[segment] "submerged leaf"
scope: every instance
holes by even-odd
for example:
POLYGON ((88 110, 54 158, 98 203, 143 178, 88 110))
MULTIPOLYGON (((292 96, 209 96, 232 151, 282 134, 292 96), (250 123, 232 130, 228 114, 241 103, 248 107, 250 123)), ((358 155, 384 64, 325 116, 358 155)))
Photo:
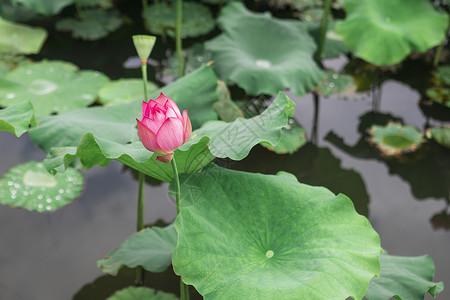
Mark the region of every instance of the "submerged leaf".
POLYGON ((434 265, 432 259, 428 255, 417 257, 405 257, 388 255, 387 253, 381 253, 380 258, 381 272, 379 278, 374 277, 371 281, 365 296, 370 300, 384 300, 394 298, 400 300, 422 300, 427 292, 435 298, 442 290, 444 286, 442 282, 436 283, 432 282, 435 271, 434 265))
POLYGON ((162 228, 154 227, 145 229, 132 235, 128 238, 120 245, 112 251, 103 259, 98 261, 97 265, 104 272, 113 275, 117 275, 118 271, 124 266, 131 268, 139 266, 150 272, 164 272, 171 264, 171 255, 177 243, 177 234, 173 225, 162 228))
POLYGON ((211 50, 215 62, 212 66, 221 79, 233 81, 250 95, 267 94, 273 95, 284 89, 289 89, 298 96, 302 96, 315 87, 324 75, 312 58, 316 48, 314 41, 309 35, 305 27, 298 21, 287 21, 274 18, 267 14, 254 13, 247 10, 242 3, 232 2, 223 9, 219 21, 224 33, 206 43, 206 49, 211 50))
POLYGON ((179 300, 175 295, 159 291, 156 291, 150 288, 144 287, 129 287, 122 290, 118 291, 108 298, 108 300, 179 300))
POLYGON ((369 130, 369 134, 371 135, 370 141, 384 154, 388 156, 393 156, 410 152, 415 151, 424 141, 422 133, 412 126, 402 126, 401 124, 391 122, 384 126, 373 125, 369 130))
POLYGON ((338 23, 336 29, 338 34, 342 36, 345 44, 353 51, 354 55, 376 65, 392 65, 400 62, 412 52, 424 52, 431 48, 440 44, 446 36, 449 16, 445 13, 436 11, 430 1, 422 0, 408 1, 407 6, 403 0, 345 0, 344 5, 346 12, 346 19, 338 23))
POLYGON ((60 31, 65 31, 72 32, 72 36, 75 38, 79 38, 85 40, 96 40, 107 36, 109 33, 114 31, 120 27, 123 22, 117 10, 92 9, 83 11, 83 19, 66 18, 61 20, 56 23, 56 29, 60 31))
POLYGON ((97 97, 98 89, 110 80, 106 76, 101 73, 94 71, 79 71, 77 67, 70 63, 59 61, 43 61, 36 63, 22 65, 9 72, 2 78, 3 82, 0 85, 0 106, 7 106, 29 100, 33 106, 37 117, 45 116, 55 112, 60 113, 87 106, 93 103, 97 97))
MULTIPOLYGON (((196 37, 209 33, 215 26, 214 20, 209 9, 205 6, 199 3, 189 2, 184 2, 183 4, 181 36, 196 37)), ((169 3, 165 1, 161 1, 158 6, 155 4, 148 7, 146 16, 144 15, 146 25, 148 30, 153 33, 161 35, 167 33, 170 37, 175 37, 176 11, 176 7, 175 2, 169 3)))
POLYGON ((27 54, 37 54, 40 50, 48 35, 46 30, 42 28, 38 27, 32 27, 7 21, 1 18, 0 19, 0 52, 16 53, 27 54))
POLYGON ((366 218, 357 214, 349 198, 341 194, 337 196, 323 187, 314 187, 299 183, 293 175, 281 172, 277 175, 266 175, 234 171, 212 166, 200 173, 182 176, 180 211, 175 223, 179 240, 172 257, 174 271, 181 276, 186 284, 191 284, 207 299, 299 299, 328 299, 362 298, 370 281, 380 270, 378 257, 381 249, 379 238, 366 218))
POLYGON ((0 131, 7 131, 12 133, 19 137, 28 130, 30 125, 36 126, 36 122, 33 107, 29 101, 25 101, 0 110, 0 131))
POLYGON ((0 179, 0 203, 14 207, 19 207, 34 211, 43 212, 53 211, 69 204, 79 196, 84 186, 84 180, 81 174, 76 170, 72 168, 68 168, 64 174, 60 174, 52 175, 45 169, 42 163, 32 161, 14 167, 4 174, 2 179, 0 179))

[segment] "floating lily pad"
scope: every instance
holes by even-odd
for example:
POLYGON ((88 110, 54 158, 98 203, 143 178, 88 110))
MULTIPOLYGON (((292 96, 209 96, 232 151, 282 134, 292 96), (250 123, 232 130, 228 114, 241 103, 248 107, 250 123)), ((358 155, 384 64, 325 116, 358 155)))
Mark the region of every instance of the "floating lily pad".
MULTIPOLYGON (((215 23, 211 13, 207 7, 199 3, 189 2, 183 2, 183 10, 181 34, 185 37, 195 37, 207 34, 215 28, 215 23)), ((159 5, 150 5, 147 10, 147 14, 143 16, 145 17, 147 29, 152 33, 161 35, 167 33, 170 37, 175 37, 176 11, 175 1, 169 2, 161 1, 159 5)))
POLYGON ((0 85, 0 106, 7 106, 29 100, 33 106, 37 117, 48 115, 54 112, 59 113, 87 106, 93 103, 97 97, 98 89, 110 80, 106 76, 101 73, 94 71, 79 71, 77 67, 70 63, 59 61, 42 61, 37 63, 23 65, 16 68, 4 76, 0 85))
POLYGON ((150 288, 144 287, 129 287, 119 291, 115 293, 115 294, 108 298, 108 300, 176 300, 180 299, 175 296, 175 295, 159 291, 156 291, 150 288))
POLYGON ((58 14, 63 8, 74 3, 76 0, 12 0, 13 4, 14 3, 20 4, 40 14, 47 16, 58 14))
POLYGON ((353 51, 354 55, 376 65, 392 65, 400 62, 412 52, 424 52, 431 48, 440 44, 445 37, 448 25, 448 17, 446 13, 436 11, 430 1, 426 0, 409 1, 407 6, 403 0, 345 0, 344 5, 346 12, 346 19, 336 25, 337 33, 342 37, 345 44, 353 51))
MULTIPOLYGON (((131 102, 137 100, 144 100, 143 81, 140 79, 120 79, 118 80, 109 82, 102 87, 99 91, 99 101, 103 104, 107 105, 123 103, 131 102)), ((152 82, 147 82, 147 94, 151 94, 155 93, 158 89, 157 85, 152 82)))
POLYGON ((279 90, 290 89, 300 97, 315 87, 324 76, 323 72, 319 69, 312 58, 316 48, 314 41, 308 34, 304 26, 299 21, 287 21, 275 19, 268 14, 251 13, 240 2, 232 2, 223 9, 219 21, 225 33, 206 43, 206 48, 212 51, 215 62, 212 66, 221 79, 233 81, 250 95, 267 94, 277 94, 279 90))
POLYGON ((36 121, 33 108, 29 101, 25 101, 0 110, 0 131, 7 131, 12 133, 19 137, 28 130, 30 125, 36 126, 36 121))
POLYGON ((52 175, 47 171, 42 163, 32 161, 14 167, 4 174, 0 182, 0 203, 14 207, 19 207, 34 211, 43 212, 53 211, 69 204, 79 196, 84 186, 84 180, 81 174, 76 170, 69 167, 64 174, 52 175))
POLYGON ((378 257, 381 249, 379 238, 366 218, 357 214, 350 199, 341 194, 337 196, 325 188, 309 186, 298 182, 294 175, 282 172, 277 175, 266 175, 233 171, 213 166, 200 173, 182 176, 180 211, 175 223, 179 239, 172 258, 175 273, 181 275, 185 283, 193 285, 205 299, 300 299, 331 299, 362 298, 370 281, 380 270, 378 257))
POLYGON ((368 130, 371 137, 370 140, 384 155, 393 156, 415 151, 424 141, 422 133, 412 126, 404 126, 399 123, 390 122, 385 126, 380 126, 374 125, 368 130))
POLYGON ((177 243, 177 234, 173 225, 163 228, 154 227, 145 229, 132 235, 128 238, 120 245, 112 251, 103 259, 98 261, 97 265, 104 272, 115 276, 123 266, 134 268, 138 266, 142 266, 146 270, 150 272, 164 272, 171 264, 171 255, 177 243))
POLYGON ((356 90, 356 85, 354 80, 352 76, 343 74, 340 74, 330 70, 326 71, 327 77, 320 82, 316 89, 317 93, 326 97, 336 94, 347 96, 354 93, 356 90))
POLYGON ((37 54, 40 50, 48 35, 46 30, 42 28, 38 27, 32 27, 7 21, 1 18, 0 19, 0 52, 16 53, 25 54, 37 54))
POLYGON ((379 278, 374 277, 371 281, 365 297, 370 300, 384 300, 394 298, 400 300, 423 300, 427 291, 431 296, 435 297, 443 290, 444 286, 443 282, 436 283, 432 282, 435 272, 435 268, 432 260, 428 255, 417 257, 405 257, 388 255, 387 253, 382 253, 380 256, 381 272, 379 278))
POLYGON ((242 118, 244 117, 243 113, 239 107, 233 102, 231 98, 230 93, 226 85, 223 81, 219 81, 218 84, 217 89, 219 100, 215 102, 213 106, 219 117, 223 121, 228 122, 232 122, 238 118, 242 118))
POLYGON ((117 10, 91 9, 83 11, 83 18, 81 19, 68 18, 60 20, 56 24, 56 29, 60 31, 65 31, 72 32, 72 36, 75 38, 79 38, 85 40, 96 40, 105 37, 110 33, 118 29, 123 23, 121 16, 117 10))
POLYGON ((432 82, 433 86, 426 91, 427 96, 434 101, 438 103, 446 106, 450 108, 450 65, 443 65, 436 70, 433 74, 432 82))
POLYGON ((426 135, 428 138, 432 138, 440 144, 448 148, 450 148, 450 125, 446 127, 436 128, 432 128, 427 130, 426 135))
POLYGON ((291 118, 289 121, 289 125, 282 129, 281 138, 278 143, 274 146, 268 145, 263 143, 261 144, 265 146, 270 150, 276 152, 274 153, 283 154, 289 153, 291 154, 295 152, 300 148, 306 143, 306 134, 304 129, 296 120, 291 118))

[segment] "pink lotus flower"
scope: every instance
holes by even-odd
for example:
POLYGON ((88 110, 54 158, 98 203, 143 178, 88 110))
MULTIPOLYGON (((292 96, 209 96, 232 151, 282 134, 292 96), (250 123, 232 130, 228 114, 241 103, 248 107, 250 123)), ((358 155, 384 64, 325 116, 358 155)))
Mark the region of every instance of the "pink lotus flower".
POLYGON ((150 99, 148 103, 143 100, 142 107, 142 121, 137 120, 138 130, 139 137, 145 148, 150 151, 166 155, 158 156, 156 160, 167 163, 170 162, 173 156, 173 152, 190 138, 192 131, 192 126, 186 110, 181 114, 179 109, 175 102, 162 93, 154 100, 150 99))

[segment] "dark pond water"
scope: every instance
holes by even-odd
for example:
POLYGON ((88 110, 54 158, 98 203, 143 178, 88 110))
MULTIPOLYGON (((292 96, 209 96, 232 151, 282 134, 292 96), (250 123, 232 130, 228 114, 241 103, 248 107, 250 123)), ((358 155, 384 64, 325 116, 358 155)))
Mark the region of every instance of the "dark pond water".
MULTIPOLYGON (((224 166, 255 172, 272 173, 282 170, 295 174, 301 182, 325 186, 335 192, 342 192, 352 198, 358 211, 367 216, 381 238, 382 246, 393 255, 413 256, 429 254, 436 264, 436 280, 450 284, 450 234, 449 205, 450 151, 430 142, 407 161, 384 159, 368 146, 363 137, 364 128, 390 114, 422 130, 426 124, 437 125, 448 124, 449 114, 444 121, 428 117, 429 111, 419 106, 420 93, 405 83, 410 81, 405 78, 385 80, 377 91, 347 98, 335 97, 319 99, 319 111, 315 134, 311 134, 314 128, 315 105, 312 96, 300 98, 292 97, 297 104, 295 117, 306 130, 309 142, 294 155, 276 155, 261 147, 255 147, 248 158, 241 162, 219 161, 224 166), (372 112, 374 94, 380 96, 377 113, 372 112)), ((85 172, 86 186, 84 193, 72 204, 53 213, 42 214, 0 206, 0 300, 103 299, 115 290, 133 283, 134 273, 126 269, 118 278, 103 275, 95 263, 135 231, 137 188, 137 179, 114 160, 106 169, 97 167, 85 172)), ((83 68, 103 71, 112 78, 140 76, 139 70, 123 68, 124 62, 135 53, 129 35, 136 33, 132 27, 112 35, 108 39, 97 42, 75 44, 64 35, 53 33, 39 58, 61 59, 71 61, 83 68)), ((0 132, 0 175, 21 162, 44 159, 44 153, 33 145, 26 134, 19 139, 8 133, 0 132)), ((167 195, 168 184, 154 185, 147 184, 145 188, 146 201, 145 224, 170 223, 175 217, 177 209, 167 195)), ((160 276, 152 276, 146 279, 156 288, 176 292, 178 282, 170 270, 160 276)), ((346 62, 346 58, 326 62, 329 66, 340 69, 346 62)), ((450 299, 449 287, 437 299, 450 299)), ((155 56, 161 57, 164 51, 158 47, 155 56)), ((155 70, 150 68, 151 77, 155 70)))

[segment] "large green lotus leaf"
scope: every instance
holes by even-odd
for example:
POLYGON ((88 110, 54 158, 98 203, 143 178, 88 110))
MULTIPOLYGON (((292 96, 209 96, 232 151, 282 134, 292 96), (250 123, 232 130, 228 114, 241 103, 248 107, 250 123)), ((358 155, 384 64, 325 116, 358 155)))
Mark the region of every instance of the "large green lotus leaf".
POLYGON ((432 80, 433 86, 427 89, 426 93, 428 97, 437 103, 444 105, 450 109, 450 65, 443 65, 438 68, 433 74, 432 80))
POLYGON ((417 130, 414 126, 404 126, 399 123, 390 122, 385 126, 374 125, 369 129, 369 133, 371 136, 370 140, 384 155, 393 156, 415 151, 425 141, 423 138, 423 134, 417 130))
POLYGON ((388 255, 387 253, 382 253, 380 256, 381 272, 379 278, 373 278, 370 283, 365 297, 370 300, 384 300, 394 298, 400 300, 422 300, 427 292, 435 298, 443 289, 445 285, 441 282, 437 283, 432 282, 435 271, 434 265, 432 259, 427 255, 416 257, 405 257, 388 255))
POLYGON ((56 30, 63 31, 72 32, 72 37, 87 40, 96 40, 107 36, 109 33, 114 31, 120 27, 123 22, 118 10, 90 9, 83 12, 83 19, 66 18, 61 20, 56 23, 56 30))
POLYGON ((432 138, 440 144, 448 148, 450 148, 450 126, 446 126, 448 127, 434 128, 428 129, 426 134, 428 138, 432 138))
POLYGON ((264 142, 268 143, 272 146, 276 145, 281 137, 281 130, 287 126, 289 117, 293 116, 295 104, 284 93, 280 92, 272 104, 261 114, 249 119, 243 119, 239 118, 232 122, 228 123, 221 121, 213 121, 209 122, 193 133, 193 137, 185 144, 180 147, 181 150, 187 149, 191 145, 197 143, 202 137, 207 137, 211 140, 210 151, 215 157, 224 158, 228 157, 234 160, 241 160, 246 157, 252 148, 259 143, 264 142))
POLYGON ((150 288, 144 287, 129 287, 119 291, 113 294, 108 300, 179 300, 175 295, 159 291, 156 291, 150 288))
POLYGON ((69 204, 79 196, 84 186, 84 180, 82 175, 76 170, 72 168, 68 168, 64 174, 60 174, 52 175, 47 171, 42 163, 32 161, 14 167, 4 174, 0 182, 0 203, 14 207, 21 207, 32 211, 45 212, 53 211, 69 204))
POLYGON ((245 8, 242 3, 232 2, 223 9, 219 21, 224 33, 206 43, 206 49, 212 50, 214 61, 213 67, 221 79, 233 81, 250 95, 267 94, 276 94, 279 90, 289 89, 297 95, 301 96, 313 89, 325 75, 318 67, 312 58, 316 45, 304 26, 298 21, 288 21, 276 19, 267 14, 252 13, 245 8))
MULTIPOLYGON (((120 79, 118 80, 109 82, 102 87, 99 91, 99 100, 102 104, 107 105, 131 102, 137 100, 143 100, 144 98, 143 83, 142 79, 120 79)), ((155 93, 158 89, 157 85, 152 82, 147 82, 147 94, 151 94, 155 93)))
POLYGON ((37 63, 22 65, 16 68, 4 76, 0 85, 0 106, 7 106, 28 100, 32 103, 37 117, 45 116, 55 112, 60 113, 87 106, 93 103, 97 97, 98 90, 109 80, 106 76, 101 73, 94 71, 79 71, 77 67, 70 63, 59 61, 42 61, 37 63))
MULTIPOLYGON (((207 34, 214 29, 215 25, 214 20, 210 11, 207 7, 199 3, 187 2, 183 3, 181 35, 187 37, 195 37, 207 34)), ((150 5, 147 10, 147 14, 144 16, 147 29, 152 33, 160 35, 166 33, 171 37, 175 37, 176 11, 175 1, 169 2, 161 1, 159 5, 150 5)))
POLYGON ((19 137, 28 130, 30 125, 35 126, 36 122, 33 107, 29 101, 24 101, 24 102, 16 104, 4 109, 0 109, 0 131, 7 131, 12 133, 19 137))
POLYGON ((429 0, 418 0, 410 1, 406 4, 404 0, 345 0, 344 5, 347 14, 345 20, 337 24, 336 29, 338 34, 342 36, 344 43, 353 51, 354 55, 376 65, 390 65, 398 63, 412 52, 424 52, 431 48, 440 44, 445 37, 448 25, 448 14, 436 11, 429 0))
POLYGON ((324 188, 300 184, 292 174, 281 172, 277 175, 266 175, 233 171, 213 166, 200 173, 182 176, 180 212, 175 222, 179 240, 172 257, 174 271, 181 276, 186 284, 191 284, 207 299, 344 299, 348 297, 362 299, 370 280, 379 274, 380 268, 378 256, 381 250, 379 238, 366 218, 357 214, 350 199, 341 194, 337 196, 324 188))
POLYGON ((152 272, 164 272, 171 264, 171 255, 177 243, 177 234, 174 226, 170 225, 164 228, 153 227, 145 229, 132 235, 128 238, 120 245, 112 251, 106 255, 104 259, 98 261, 97 266, 103 270, 103 272, 113 275, 117 275, 118 271, 124 266, 131 268, 141 266, 146 270, 152 272))
POLYGON ((76 1, 74 0, 12 0, 13 3, 19 3, 28 8, 36 12, 47 16, 54 15, 58 13, 65 7, 74 3, 76 1))
POLYGON ((32 27, 11 22, 5 20, 0 17, 0 52, 16 53, 27 54, 37 54, 40 50, 48 35, 46 30, 42 28, 38 27, 32 27))

